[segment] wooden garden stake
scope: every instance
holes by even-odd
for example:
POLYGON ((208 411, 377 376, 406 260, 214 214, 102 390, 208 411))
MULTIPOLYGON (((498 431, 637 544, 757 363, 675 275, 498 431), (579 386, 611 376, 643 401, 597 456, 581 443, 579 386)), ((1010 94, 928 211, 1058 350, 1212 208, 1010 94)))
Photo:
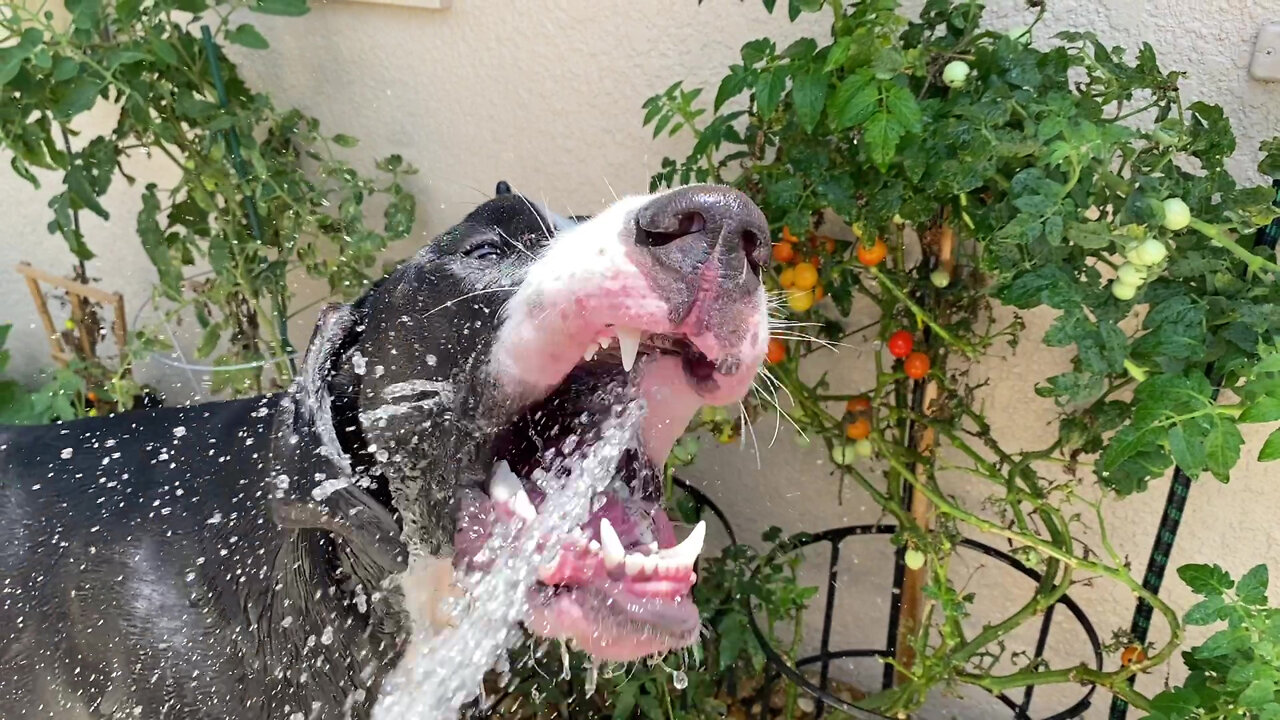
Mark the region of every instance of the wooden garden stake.
POLYGON ((125 354, 128 337, 123 296, 118 292, 109 292, 96 287, 64 278, 34 267, 28 263, 22 261, 15 268, 24 278, 47 335, 53 359, 65 367, 76 354, 76 348, 67 346, 54 321, 40 286, 41 282, 65 290, 72 306, 72 318, 75 323, 74 338, 80 353, 86 359, 96 358, 96 327, 88 327, 86 300, 111 307, 113 312, 112 330, 120 353, 125 354))
MULTIPOLYGON (((895 674, 895 683, 901 683, 909 679, 903 671, 914 664, 914 649, 910 641, 923 621, 924 603, 924 589, 927 582, 928 566, 917 569, 905 568, 900 601, 901 611, 895 658, 899 669, 895 674)), ((914 439, 914 449, 926 462, 917 463, 912 471, 923 483, 928 481, 928 460, 932 455, 936 441, 936 434, 932 427, 925 425, 914 439)), ((937 267, 946 270, 949 276, 954 275, 954 231, 947 225, 945 219, 936 234, 937 252, 937 267)), ((909 496, 909 511, 913 521, 926 532, 931 525, 932 505, 913 483, 909 496)), ((926 416, 930 415, 939 394, 938 383, 930 378, 924 385, 918 410, 926 416)))

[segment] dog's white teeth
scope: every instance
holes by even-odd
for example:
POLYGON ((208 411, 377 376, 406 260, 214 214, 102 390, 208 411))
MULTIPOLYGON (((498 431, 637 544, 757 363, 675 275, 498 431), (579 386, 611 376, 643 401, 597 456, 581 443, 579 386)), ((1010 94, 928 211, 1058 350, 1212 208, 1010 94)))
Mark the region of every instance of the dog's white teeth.
POLYGON ((511 502, 512 509, 517 516, 522 518, 527 521, 531 521, 536 518, 537 514, 536 509, 531 500, 523 488, 521 487, 515 494, 511 502))
POLYGON ((593 345, 589 347, 584 353, 583 357, 584 361, 590 361, 594 359, 598 351, 597 347, 593 345))
POLYGON ((588 542, 589 549, 594 552, 601 552, 601 546, 599 542, 593 539, 588 542))
POLYGON ((641 337, 640 329, 624 326, 617 326, 615 330, 617 334, 624 370, 630 371, 634 364, 639 348, 641 337))
POLYGON ((662 554, 667 558, 674 560, 690 567, 695 563, 703 548, 705 540, 706 526, 705 521, 699 521, 686 539, 676 546, 663 551, 662 554))
POLYGON ((606 568, 612 570, 623 564, 627 556, 621 541, 614 528, 607 518, 602 518, 600 522, 600 543, 606 568))
POLYGON ((633 554, 625 555, 625 571, 628 576, 633 576, 641 573, 647 571, 647 564, 646 557, 638 554, 633 554))
POLYGON ((505 460, 494 466, 489 488, 489 496, 494 502, 504 503, 513 499, 518 492, 522 492, 522 485, 520 480, 510 468, 505 460))

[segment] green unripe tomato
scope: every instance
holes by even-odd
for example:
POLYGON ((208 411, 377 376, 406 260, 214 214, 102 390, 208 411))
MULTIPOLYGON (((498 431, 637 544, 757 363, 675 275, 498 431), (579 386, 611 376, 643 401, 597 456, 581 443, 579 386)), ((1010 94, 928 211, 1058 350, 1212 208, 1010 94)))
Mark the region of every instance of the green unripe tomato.
POLYGON ((1192 218, 1188 205, 1180 198, 1170 198, 1163 201, 1164 219, 1162 223, 1165 228, 1175 232, 1187 227, 1192 218))
POLYGON ((831 456, 834 463, 839 466, 848 467, 854 465, 857 459, 857 454, 853 443, 838 443, 833 446, 831 452, 831 456))
POLYGON ((921 569, 925 563, 925 556, 923 552, 915 548, 909 548, 904 555, 904 561, 906 566, 913 571, 921 569))
POLYGON ((1156 239, 1152 238, 1144 241, 1135 249, 1135 256, 1138 264, 1144 267, 1155 265, 1163 261, 1168 256, 1168 249, 1164 243, 1156 239))
POLYGON ((1123 301, 1128 301, 1134 298, 1138 290, 1138 286, 1126 283, 1116 280, 1111 285, 1111 293, 1117 299, 1123 301))
POLYGON ((1130 262, 1120 266, 1117 271, 1117 280, 1123 283, 1137 287, 1143 284, 1147 277, 1146 269, 1130 262))
POLYGON ((855 442, 854 445, 854 450, 857 457, 864 458, 870 458, 874 453, 874 444, 869 440, 864 438, 855 442))
POLYGON ((930 280, 933 285, 938 288, 945 288, 951 283, 951 274, 945 269, 940 268, 933 271, 930 275, 930 280))
POLYGON ((969 65, 964 60, 956 60, 947 64, 944 68, 942 75, 943 82, 950 88, 958 88, 963 86, 966 82, 971 70, 969 65))
POLYGON ((902 226, 906 224, 906 220, 899 214, 895 213, 891 220, 894 224, 898 226, 902 226))

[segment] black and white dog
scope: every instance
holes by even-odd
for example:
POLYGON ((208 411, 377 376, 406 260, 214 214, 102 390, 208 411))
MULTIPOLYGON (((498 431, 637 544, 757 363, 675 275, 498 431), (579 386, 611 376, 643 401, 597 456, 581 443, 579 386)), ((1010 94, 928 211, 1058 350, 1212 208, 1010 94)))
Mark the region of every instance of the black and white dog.
POLYGON ((455 591, 452 569, 466 567, 495 525, 537 511, 549 451, 581 452, 591 433, 617 401, 644 402, 644 422, 589 520, 540 576, 525 625, 536 634, 565 639, 602 659, 631 659, 692 643, 699 617, 689 597, 700 536, 679 544, 660 503, 661 465, 690 418, 702 405, 734 403, 744 396, 765 353, 769 330, 760 272, 770 250, 765 217, 743 194, 723 187, 698 186, 620 200, 592 219, 575 222, 558 218, 501 185, 497 194, 350 305, 326 308, 318 322, 299 377, 289 392, 260 398, 140 412, 38 428, 0 429, 0 719, 89 718, 295 720, 368 716, 384 678, 397 665, 413 630, 441 623, 440 599, 455 591))

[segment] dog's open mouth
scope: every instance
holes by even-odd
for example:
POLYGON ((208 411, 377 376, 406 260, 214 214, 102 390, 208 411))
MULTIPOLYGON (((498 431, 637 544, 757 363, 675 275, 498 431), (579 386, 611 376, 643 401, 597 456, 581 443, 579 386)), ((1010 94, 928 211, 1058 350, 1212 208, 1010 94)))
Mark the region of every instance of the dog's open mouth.
MULTIPOLYGON (((688 645, 697 639, 700 617, 689 593, 696 579, 695 564, 703 545, 706 527, 699 523, 682 541, 662 507, 662 471, 652 458, 652 438, 640 430, 622 453, 608 487, 591 500, 589 519, 560 542, 556 559, 540 567, 530 601, 532 613, 526 624, 535 634, 566 639, 601 660, 628 660, 688 645)), ((483 569, 486 563, 481 551, 495 523, 531 523, 536 516, 552 481, 592 448, 606 419, 621 406, 641 402, 647 420, 668 415, 663 393, 640 393, 644 377, 684 375, 685 387, 667 388, 678 406, 715 387, 723 372, 685 336, 642 333, 613 327, 585 352, 583 359, 548 396, 524 409, 497 437, 493 450, 494 462, 487 488, 474 488, 462 494, 455 541, 455 564, 470 569, 483 569)))

